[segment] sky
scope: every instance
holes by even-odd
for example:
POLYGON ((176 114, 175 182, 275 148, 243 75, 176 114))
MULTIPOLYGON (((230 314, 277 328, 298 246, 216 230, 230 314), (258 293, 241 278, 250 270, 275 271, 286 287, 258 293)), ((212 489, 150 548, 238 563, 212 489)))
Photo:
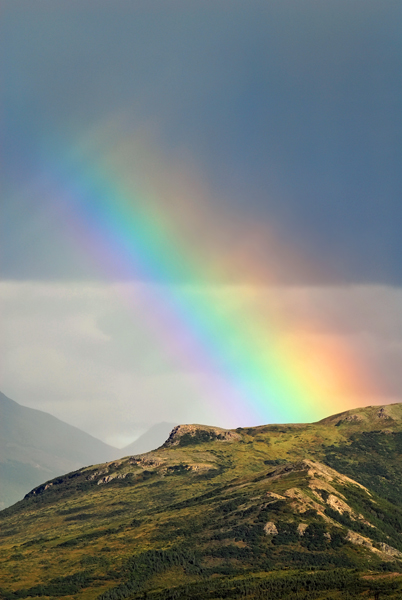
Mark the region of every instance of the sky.
POLYGON ((230 427, 276 422, 312 421, 352 407, 402 401, 402 282, 401 257, 402 185, 402 6, 397 0, 157 0, 0 0, 1 227, 0 234, 0 389, 19 403, 46 411, 116 446, 124 446, 157 422, 198 422, 230 427))

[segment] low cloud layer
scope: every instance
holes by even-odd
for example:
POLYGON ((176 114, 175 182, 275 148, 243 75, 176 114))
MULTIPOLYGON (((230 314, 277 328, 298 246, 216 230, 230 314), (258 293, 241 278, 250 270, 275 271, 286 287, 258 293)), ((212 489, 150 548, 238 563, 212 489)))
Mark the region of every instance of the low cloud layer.
MULTIPOLYGON (((207 392, 211 374, 186 368, 161 348, 157 338, 144 324, 143 289, 152 284, 107 284, 16 282, 2 282, 0 286, 2 325, 2 359, 1 388, 7 395, 24 405, 46 411, 112 444, 123 446, 133 440, 150 425, 165 420, 171 422, 201 422, 234 427, 245 423, 232 422, 229 414, 217 410, 207 392)), ((229 305, 234 296, 238 313, 261 311, 268 305, 275 311, 275 305, 290 316, 279 334, 284 337, 310 336, 315 345, 328 340, 339 341, 355 352, 377 381, 379 392, 376 397, 358 399, 359 404, 398 402, 402 397, 402 383, 400 379, 402 364, 402 290, 398 288, 373 286, 359 287, 279 287, 275 288, 230 286, 199 288, 193 286, 181 291, 189 295, 204 295, 207 301, 229 305)), ((316 418, 322 418, 322 407, 317 406, 316 418)))

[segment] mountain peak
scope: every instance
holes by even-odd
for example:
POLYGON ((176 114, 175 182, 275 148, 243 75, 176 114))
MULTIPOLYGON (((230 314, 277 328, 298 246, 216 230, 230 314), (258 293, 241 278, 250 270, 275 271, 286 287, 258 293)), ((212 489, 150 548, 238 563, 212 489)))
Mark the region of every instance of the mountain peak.
POLYGON ((371 406, 349 410, 325 418, 317 422, 316 424, 339 427, 345 425, 362 426, 366 429, 371 429, 373 425, 377 428, 399 426, 402 421, 402 403, 393 403, 395 404, 371 406))
POLYGON ((223 442, 233 441, 237 441, 241 439, 241 436, 234 431, 217 427, 195 424, 184 424, 174 427, 164 445, 164 447, 193 445, 202 442, 214 441, 215 440, 223 442))

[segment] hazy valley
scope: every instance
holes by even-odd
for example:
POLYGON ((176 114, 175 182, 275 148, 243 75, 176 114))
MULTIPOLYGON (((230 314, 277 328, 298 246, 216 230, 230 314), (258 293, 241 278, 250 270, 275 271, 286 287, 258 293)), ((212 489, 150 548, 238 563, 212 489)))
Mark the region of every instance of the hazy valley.
POLYGON ((163 423, 157 424, 124 449, 115 448, 99 440, 79 429, 63 422, 47 413, 20 405, 0 392, 0 510, 22 499, 32 488, 49 479, 84 466, 112 460, 133 453, 146 452, 162 444, 175 424, 163 423))

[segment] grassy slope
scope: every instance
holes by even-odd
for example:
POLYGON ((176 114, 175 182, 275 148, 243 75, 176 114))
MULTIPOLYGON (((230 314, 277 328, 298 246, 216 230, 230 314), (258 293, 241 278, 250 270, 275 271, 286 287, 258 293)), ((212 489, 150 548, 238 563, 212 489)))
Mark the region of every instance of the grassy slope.
POLYGON ((230 441, 218 439, 222 432, 213 428, 193 429, 175 437, 171 445, 134 459, 129 458, 85 469, 53 481, 46 490, 44 485, 28 498, 0 514, 0 598, 46 597, 114 600, 120 598, 163 598, 222 598, 249 597, 292 598, 294 589, 298 589, 298 598, 324 598, 371 597, 383 587, 387 598, 399 597, 399 576, 390 576, 391 572, 401 572, 399 559, 344 541, 348 529, 370 538, 379 551, 385 543, 402 552, 402 496, 401 491, 402 405, 394 405, 381 412, 377 406, 329 418, 317 424, 269 426, 238 430, 230 441), (312 476, 300 459, 310 459, 328 464, 369 488, 372 494, 341 477, 328 481, 320 475, 316 477, 323 489, 317 494, 311 486, 312 476), (328 485, 344 498, 356 517, 332 511, 326 502, 328 485), (295 487, 304 495, 301 503, 284 494, 295 487), (266 535, 263 528, 268 521, 276 524, 278 535, 266 535), (308 527, 302 538, 295 529, 302 522, 308 527), (372 571, 368 579, 360 577, 372 571), (273 493, 284 497, 278 500, 273 493))

